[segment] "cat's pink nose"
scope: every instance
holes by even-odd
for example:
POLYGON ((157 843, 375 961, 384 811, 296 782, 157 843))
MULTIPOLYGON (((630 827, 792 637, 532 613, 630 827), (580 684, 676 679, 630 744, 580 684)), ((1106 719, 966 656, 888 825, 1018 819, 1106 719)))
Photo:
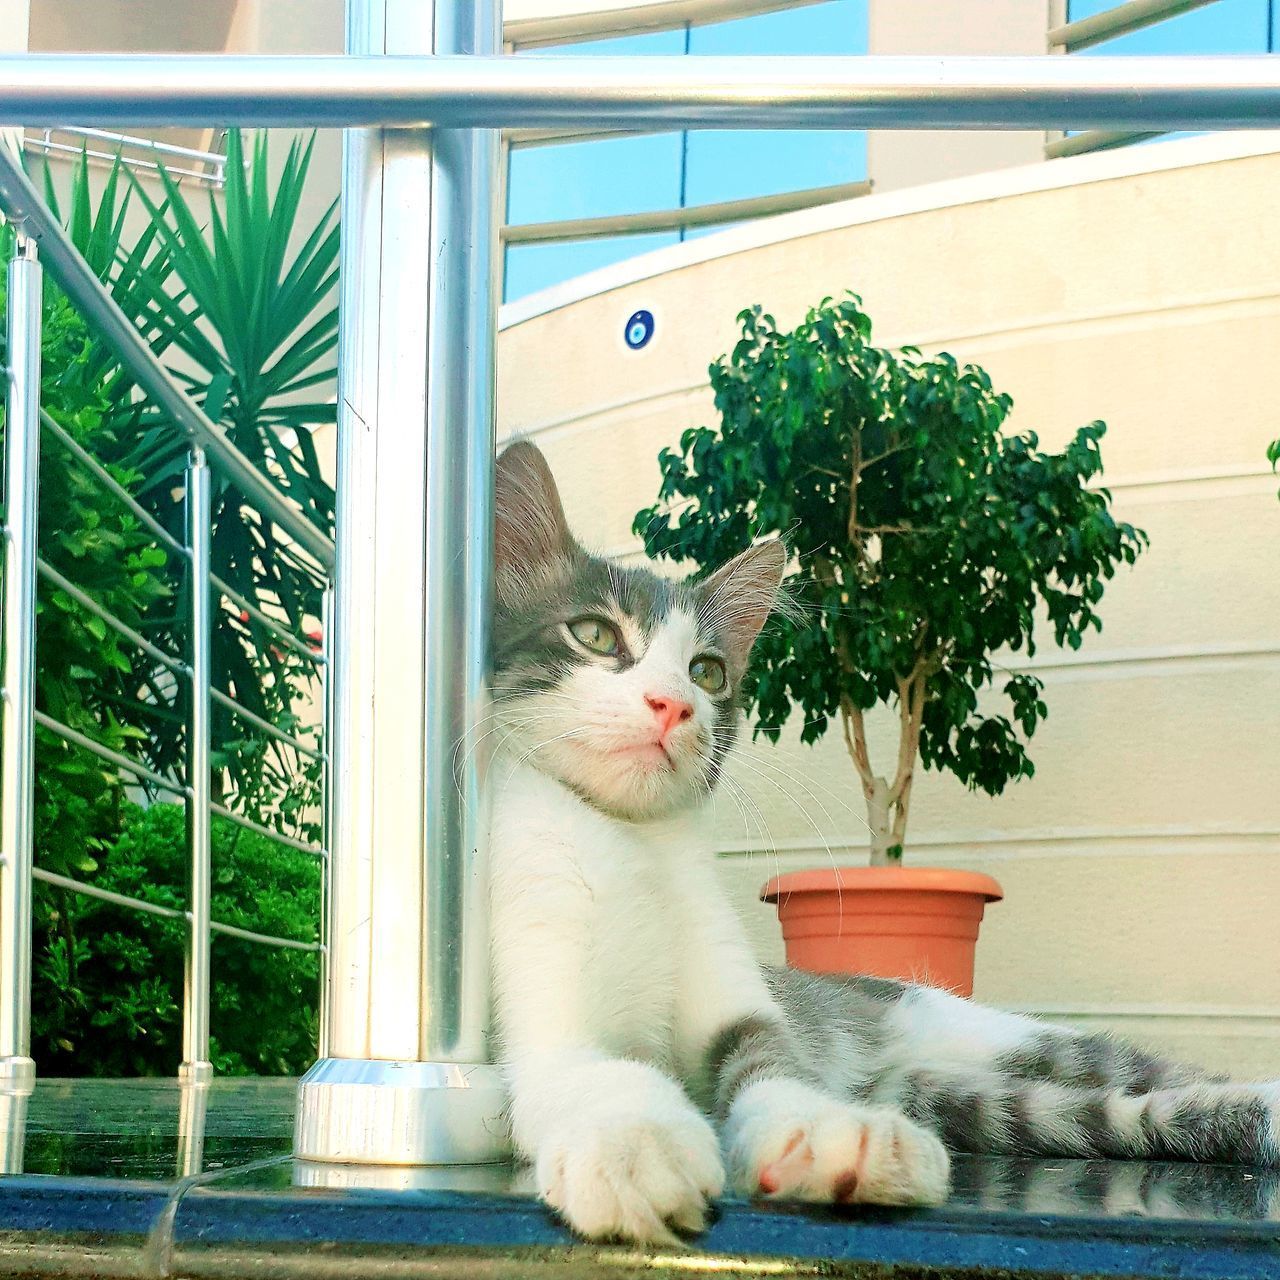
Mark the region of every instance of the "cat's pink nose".
POLYGON ((693 707, 688 703, 678 699, 664 696, 646 695, 645 700, 653 712, 659 726, 661 735, 664 740, 677 725, 690 719, 693 714, 693 707))

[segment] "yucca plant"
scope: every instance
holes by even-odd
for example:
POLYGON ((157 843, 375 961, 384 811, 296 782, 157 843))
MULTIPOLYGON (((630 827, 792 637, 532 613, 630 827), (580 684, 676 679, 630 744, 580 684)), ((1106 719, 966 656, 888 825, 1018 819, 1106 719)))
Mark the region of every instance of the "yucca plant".
MULTIPOLYGON (((310 431, 335 419, 332 391, 336 376, 338 232, 336 198, 311 226, 297 227, 315 140, 293 142, 278 172, 271 173, 266 134, 257 135, 247 156, 240 132, 230 131, 221 202, 211 190, 200 213, 184 187, 161 166, 158 173, 163 199, 155 198, 135 173, 115 165, 95 202, 84 157, 73 177, 65 224, 78 248, 180 384, 241 450, 322 529, 333 530, 333 491, 321 474, 310 431), (133 195, 146 207, 150 223, 136 240, 126 245, 126 217, 133 195)), ((214 473, 214 571, 299 634, 314 625, 323 578, 311 560, 214 473)), ((228 602, 214 633, 214 677, 245 706, 288 731, 298 728, 292 704, 312 671, 305 658, 274 642, 269 631, 228 602)), ((316 771, 218 706, 214 709, 215 767, 226 769, 237 804, 252 815, 296 830, 315 793, 316 771)), ((187 448, 172 426, 153 406, 138 400, 110 351, 94 349, 93 371, 110 389, 121 420, 116 431, 126 463, 147 477, 140 499, 175 536, 183 536, 181 490, 187 448)), ((188 602, 181 596, 169 616, 152 618, 153 629, 174 646, 181 645, 188 602)), ((179 745, 169 735, 151 744, 159 767, 175 764, 179 745)), ((46 165, 46 194, 57 210, 56 192, 46 165)))

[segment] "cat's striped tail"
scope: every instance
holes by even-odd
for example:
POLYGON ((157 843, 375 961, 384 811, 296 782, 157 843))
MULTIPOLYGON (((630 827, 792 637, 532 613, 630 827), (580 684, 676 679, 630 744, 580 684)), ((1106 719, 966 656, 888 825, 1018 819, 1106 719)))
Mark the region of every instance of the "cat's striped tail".
POLYGON ((896 1102, 910 1117, 934 1130, 952 1151, 1036 1156, 1164 1159, 1243 1164, 1280 1168, 1280 1082, 1255 1085, 1200 1081, 1134 1093, 1115 1086, 1084 1087, 1047 1080, 1019 1080, 995 1073, 918 1071, 907 1073, 899 1083, 896 1102))

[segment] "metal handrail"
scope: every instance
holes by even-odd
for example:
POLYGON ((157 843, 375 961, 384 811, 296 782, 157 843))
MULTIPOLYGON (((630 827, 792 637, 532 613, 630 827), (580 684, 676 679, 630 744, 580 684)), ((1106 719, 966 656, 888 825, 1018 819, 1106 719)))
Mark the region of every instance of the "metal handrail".
MULTIPOLYGON (((212 174, 204 171, 176 166, 166 166, 156 161, 150 161, 131 156, 123 156, 120 151, 107 151, 88 147, 83 143, 78 146, 70 143, 56 142, 49 136, 54 130, 45 130, 43 137, 23 137, 23 150, 46 156, 65 156, 75 159, 84 158, 107 166, 118 162, 128 169, 158 173, 162 168, 172 177, 191 178, 217 188, 223 181, 219 170, 212 174)), ((91 130, 68 131, 88 135, 91 130)))
POLYGON ((1156 24, 1189 11, 1217 2, 1217 0, 1129 0, 1111 8, 1078 20, 1070 21, 1049 30, 1048 41, 1050 48, 1061 48, 1068 52, 1078 51, 1156 24))
POLYGON ((36 564, 38 575, 81 605, 119 635, 176 674, 189 677, 191 673, 188 664, 161 649, 104 607, 45 561, 38 557, 36 564))
MULTIPOLYGON (((169 907, 101 888, 95 885, 40 868, 34 868, 33 878, 62 889, 146 914, 191 922, 192 911, 169 907)), ((209 931, 273 947, 311 952, 324 952, 324 944, 284 938, 248 930, 212 919, 209 924, 209 931)))
POLYGON ((189 785, 169 779, 43 712, 36 710, 33 717, 35 723, 43 727, 65 741, 81 748, 151 784, 155 788, 178 796, 191 797, 191 789, 189 785))
MULTIPOLYGON (((42 124, 79 117, 112 123, 337 127, 548 128, 584 124, 613 129, 715 129, 868 128, 972 130, 1123 128, 1255 129, 1280 116, 1280 59, 1263 56, 1076 59, 1050 56, 1000 57, 620 57, 435 55, 430 57, 340 56, 32 55, 0 58, 0 119, 42 124)), ((182 396, 180 425, 198 440, 212 425, 182 396)), ((23 208, 31 196, 4 190, 0 192, 23 208)), ((251 467, 247 487, 263 483, 251 467)))
POLYGON ((333 568, 334 548, 331 539, 307 519, 255 466, 180 388, 77 250, 8 149, 0 146, 0 202, 11 220, 21 225, 23 234, 36 242, 46 263, 70 299, 96 332, 108 342, 139 387, 167 414, 179 431, 205 450, 247 499, 311 553, 327 569, 333 568))
POLYGON ((501 229, 501 240, 509 246, 539 243, 553 243, 706 227, 745 221, 811 208, 868 195, 872 189, 872 183, 866 180, 651 212, 633 213, 535 223, 508 224, 501 229))
POLYGON ((42 426, 119 501, 161 542, 173 553, 185 559, 189 557, 189 549, 174 537, 113 478, 103 465, 86 450, 46 411, 42 409, 40 415, 42 426))
POLYGON ((166 918, 189 920, 190 913, 181 909, 150 903, 145 900, 101 888, 95 885, 37 867, 33 871, 33 878, 83 896, 90 897, 129 909, 166 918))
POLYGON ((211 932, 277 948, 320 953, 325 951, 324 943, 304 942, 261 933, 230 925, 217 921, 211 921, 209 926, 211 932))
POLYGON ((317 665, 322 665, 326 661, 324 654, 313 649, 303 640, 299 638, 255 604, 233 588, 216 574, 210 573, 210 582, 214 589, 252 617, 290 649, 317 665))
POLYGON ((275 830, 246 817, 215 801, 210 807, 212 813, 244 829, 280 844, 322 859, 328 855, 324 847, 308 843, 275 830))
POLYGON ((1115 149, 1153 138, 1162 136, 1162 132, 1118 130, 1090 130, 1083 132, 1050 139, 1045 145, 1045 159, 1057 159, 1115 149))
POLYGON ((216 687, 210 687, 210 695, 212 700, 269 736, 296 751, 316 760, 322 760, 326 757, 323 752, 303 742, 274 725, 245 706, 231 696, 216 687))

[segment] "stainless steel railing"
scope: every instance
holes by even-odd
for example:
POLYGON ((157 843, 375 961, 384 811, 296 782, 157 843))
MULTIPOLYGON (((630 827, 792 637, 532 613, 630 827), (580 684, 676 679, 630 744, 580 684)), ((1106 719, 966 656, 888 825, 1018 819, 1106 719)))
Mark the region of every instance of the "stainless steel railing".
MULTIPOLYGON (((1063 22, 1050 28, 1046 37, 1050 53, 1075 54, 1165 22, 1189 12, 1219 3, 1221 0, 1125 0, 1089 16, 1063 22)), ((1160 136, 1167 131, 1159 129, 1095 127, 1071 134, 1058 130, 1050 130, 1046 137, 1044 153, 1046 159, 1055 159, 1119 148, 1160 136)))
POLYGON ((215 189, 225 185, 226 155, 216 151, 206 151, 128 134, 99 129, 64 126, 60 128, 49 128, 23 138, 24 149, 38 155, 64 157, 72 161, 82 157, 103 165, 111 165, 119 161, 127 169, 154 174, 163 166, 172 177, 192 179, 215 189))
POLYGON ((8 265, 8 384, 5 456, 3 735, 0 741, 0 1085, 25 1086, 33 1077, 30 1038, 32 883, 38 881, 145 914, 186 920, 181 1078, 197 1084, 210 1079, 211 937, 220 934, 271 947, 324 952, 324 943, 270 935, 212 919, 212 817, 221 818, 326 861, 327 849, 277 831, 217 802, 213 797, 211 714, 215 703, 252 729, 310 760, 327 761, 327 724, 316 747, 260 716, 213 682, 212 635, 222 599, 247 612, 269 636, 322 671, 328 659, 212 572, 211 467, 239 484, 241 496, 316 557, 326 575, 335 555, 331 540, 302 516, 180 390, 68 240, 11 155, 0 148, 0 206, 17 228, 18 251, 8 265), (177 798, 187 809, 188 906, 183 911, 125 895, 38 866, 32 827, 34 738, 36 725, 151 789, 177 798), (98 333, 105 334, 134 381, 165 407, 176 427, 193 441, 185 473, 186 539, 175 539, 99 462, 40 406, 43 259, 49 261, 63 289, 98 333), (35 595, 40 579, 57 589, 188 688, 184 769, 169 777, 35 707, 35 595), (39 461, 42 435, 93 480, 105 498, 122 503, 183 568, 189 589, 188 654, 173 653, 150 640, 41 557, 37 546, 39 461))

